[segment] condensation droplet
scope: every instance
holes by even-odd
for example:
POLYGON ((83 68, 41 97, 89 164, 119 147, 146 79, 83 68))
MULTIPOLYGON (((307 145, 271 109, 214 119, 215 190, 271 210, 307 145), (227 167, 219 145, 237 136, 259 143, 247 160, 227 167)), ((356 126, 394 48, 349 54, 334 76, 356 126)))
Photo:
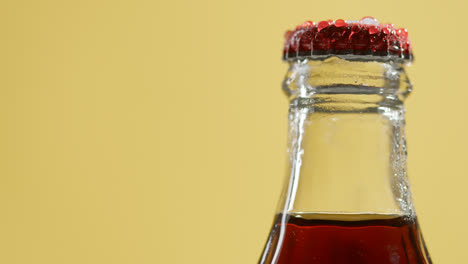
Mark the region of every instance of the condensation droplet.
POLYGON ((379 25, 379 21, 376 19, 372 17, 368 17, 370 16, 362 18, 359 22, 362 24, 367 25, 377 25, 375 26, 379 25))

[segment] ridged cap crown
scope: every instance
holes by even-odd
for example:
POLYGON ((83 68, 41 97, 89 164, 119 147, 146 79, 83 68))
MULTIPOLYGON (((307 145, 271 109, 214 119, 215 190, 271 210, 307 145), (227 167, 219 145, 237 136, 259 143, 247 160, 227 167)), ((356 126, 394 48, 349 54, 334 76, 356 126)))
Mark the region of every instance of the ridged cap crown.
POLYGON ((285 35, 285 42, 283 54, 283 59, 287 60, 299 58, 306 58, 317 59, 337 55, 367 59, 400 60, 407 61, 412 61, 412 47, 408 37, 408 33, 406 29, 402 28, 397 28, 392 24, 382 24, 372 17, 365 17, 358 21, 353 20, 347 21, 341 19, 322 21, 317 23, 308 21, 298 26, 293 31, 287 31, 285 35))

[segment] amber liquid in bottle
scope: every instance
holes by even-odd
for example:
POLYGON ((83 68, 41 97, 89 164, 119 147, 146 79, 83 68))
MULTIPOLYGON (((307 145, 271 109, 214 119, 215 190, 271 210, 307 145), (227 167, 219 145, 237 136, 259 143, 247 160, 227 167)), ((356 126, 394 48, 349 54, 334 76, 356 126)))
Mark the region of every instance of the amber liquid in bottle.
MULTIPOLYGON (((314 263, 327 264, 423 264, 426 253, 422 239, 418 236, 419 232, 417 221, 408 217, 398 216, 358 215, 342 216, 342 220, 328 220, 332 219, 338 219, 337 216, 323 215, 289 215, 284 217, 280 214, 273 225, 270 241, 273 247, 277 247, 278 241, 282 240, 281 251, 277 260, 276 264, 310 264, 314 263), (369 219, 367 220, 355 220, 357 219, 369 219)), ((267 263, 271 263, 275 252, 270 251, 270 255, 266 257, 267 263)))

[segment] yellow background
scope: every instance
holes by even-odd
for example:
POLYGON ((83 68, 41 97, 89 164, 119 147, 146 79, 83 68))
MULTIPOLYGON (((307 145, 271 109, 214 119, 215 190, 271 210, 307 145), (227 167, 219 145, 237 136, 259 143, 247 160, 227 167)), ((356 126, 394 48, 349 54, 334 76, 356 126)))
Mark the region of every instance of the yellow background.
POLYGON ((0 264, 139 263, 201 263, 226 264, 255 263, 264 245, 285 175, 286 162, 287 102, 279 87, 287 67, 280 59, 284 31, 308 19, 317 20, 333 18, 358 19, 367 15, 408 28, 414 46, 416 61, 409 73, 416 90, 407 101, 408 116, 409 168, 416 205, 427 243, 435 263, 462 263, 466 260, 467 172, 468 125, 466 121, 468 39, 466 18, 467 2, 453 0, 441 1, 311 1, 241 0, 235 1, 191 0, 159 1, 125 0, 40 1, 2 0, 0 7, 0 264))

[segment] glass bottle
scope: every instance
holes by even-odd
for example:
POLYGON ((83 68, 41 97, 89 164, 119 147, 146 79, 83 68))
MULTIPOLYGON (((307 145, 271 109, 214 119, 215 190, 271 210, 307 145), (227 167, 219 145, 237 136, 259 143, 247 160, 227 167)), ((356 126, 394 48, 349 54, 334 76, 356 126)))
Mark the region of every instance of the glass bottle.
POLYGON ((289 121, 289 173, 271 231, 259 264, 423 264, 431 262, 422 237, 413 205, 406 167, 407 153, 406 149, 404 109, 403 102, 410 92, 412 87, 404 68, 412 61, 411 45, 408 40, 406 30, 378 23, 375 19, 367 17, 359 21, 323 21, 319 23, 307 22, 287 34, 284 57, 290 66, 282 87, 290 98, 289 121))

